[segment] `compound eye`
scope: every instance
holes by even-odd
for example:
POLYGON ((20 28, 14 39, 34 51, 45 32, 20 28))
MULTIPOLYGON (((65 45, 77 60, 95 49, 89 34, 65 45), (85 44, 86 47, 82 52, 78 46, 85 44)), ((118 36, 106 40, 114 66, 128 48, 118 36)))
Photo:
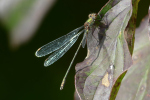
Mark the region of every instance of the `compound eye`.
POLYGON ((90 13, 89 18, 91 18, 92 17, 90 13))

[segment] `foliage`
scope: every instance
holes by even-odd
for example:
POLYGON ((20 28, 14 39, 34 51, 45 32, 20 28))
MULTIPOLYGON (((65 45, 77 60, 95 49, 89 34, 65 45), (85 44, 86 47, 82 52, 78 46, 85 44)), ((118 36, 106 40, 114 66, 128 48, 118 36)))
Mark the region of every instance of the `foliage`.
POLYGON ((89 33, 87 39, 88 54, 84 61, 76 65, 76 73, 75 80, 76 90, 81 100, 109 100, 107 99, 114 100, 142 100, 149 100, 150 91, 149 90, 149 68, 150 70, 149 63, 149 56, 150 50, 149 46, 148 31, 149 28, 148 23, 148 16, 142 23, 140 27, 136 29, 136 35, 135 33, 137 13, 138 4, 139 0, 111 0, 99 11, 98 15, 100 15, 102 19, 101 23, 108 25, 108 28, 104 27, 100 24, 98 28, 93 28, 90 35, 89 33), (96 40, 101 39, 98 37, 102 34, 104 34, 98 46, 96 40), (135 37, 135 44, 134 41, 134 35, 135 37), (133 57, 130 56, 133 54, 133 57), (133 64, 132 62, 133 59, 133 64))

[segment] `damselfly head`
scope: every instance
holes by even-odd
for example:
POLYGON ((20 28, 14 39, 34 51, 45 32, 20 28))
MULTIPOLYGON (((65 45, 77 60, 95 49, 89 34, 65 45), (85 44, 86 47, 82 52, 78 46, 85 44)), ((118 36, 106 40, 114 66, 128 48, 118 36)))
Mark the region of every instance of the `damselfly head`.
POLYGON ((96 19, 97 15, 96 13, 92 13, 88 15, 89 18, 96 19))
POLYGON ((94 23, 97 17, 97 14, 96 13, 92 13, 88 15, 88 19, 89 18, 84 24, 84 26, 85 30, 89 30, 91 26, 93 26, 94 23))

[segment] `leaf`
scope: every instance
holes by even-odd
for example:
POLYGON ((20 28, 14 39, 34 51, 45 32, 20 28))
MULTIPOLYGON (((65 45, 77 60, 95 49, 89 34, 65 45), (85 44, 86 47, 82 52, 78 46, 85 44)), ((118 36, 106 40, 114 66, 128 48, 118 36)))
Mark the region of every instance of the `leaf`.
POLYGON ((140 0, 132 0, 133 9, 131 18, 130 19, 126 29, 125 28, 126 33, 125 31, 125 37, 127 41, 129 49, 129 50, 131 54, 132 55, 134 47, 134 38, 135 40, 134 34, 135 36, 136 22, 137 16, 138 4, 140 0))
POLYGON ((109 99, 110 100, 115 100, 116 97, 119 90, 120 86, 122 80, 126 74, 127 71, 124 72, 119 76, 114 85, 112 88, 111 93, 109 99))
POLYGON ((149 37, 150 35, 150 5, 149 7, 148 13, 149 19, 149 37))
POLYGON ((101 15, 103 19, 102 19, 104 23, 108 23, 108 30, 104 27, 100 26, 95 28, 94 33, 92 30, 88 33, 87 40, 88 53, 87 56, 83 62, 77 64, 76 66, 76 70, 75 83, 77 92, 79 96, 82 100, 106 100, 109 98, 110 92, 115 81, 121 73, 129 68, 132 63, 132 59, 129 51, 128 46, 124 37, 124 31, 126 27, 132 12, 132 7, 131 0, 120 0, 122 1, 114 0, 110 0, 107 4, 98 14, 101 15), (102 33, 107 35, 102 38, 101 43, 100 42, 98 46, 98 35, 102 34, 102 33), (112 8, 108 7, 109 4, 109 7, 111 3, 112 4, 112 8), (114 3, 115 1, 115 5, 113 5, 114 3))
POLYGON ((150 26, 148 26, 148 15, 141 24, 139 28, 136 29, 135 38, 135 42, 133 56, 133 64, 129 70, 128 71, 121 84, 121 86, 117 95, 116 100, 127 100, 128 97, 128 100, 150 100, 150 66, 150 42, 148 36, 150 26))
POLYGON ((119 76, 114 85, 112 88, 111 93, 109 99, 110 100, 115 100, 117 94, 119 90, 121 82, 122 82, 122 80, 124 77, 127 71, 124 72, 119 76))
MULTIPOLYGON (((136 23, 137 13, 137 12, 139 0, 132 0, 133 9, 132 13, 133 12, 131 17, 125 30, 125 38, 128 44, 128 46, 131 56, 133 54, 134 44, 135 36, 134 38, 135 34, 136 23)), ((126 71, 122 73, 116 81, 112 89, 110 97, 110 100, 114 100, 115 99, 120 87, 122 79, 123 79, 127 71, 126 71)))
POLYGON ((9 36, 10 38, 10 46, 13 48, 18 47, 22 44, 25 43, 30 40, 45 14, 48 10, 54 4, 56 0, 0 0, 1 7, 0 8, 0 18, 3 23, 5 26, 10 32, 9 36))
POLYGON ((74 96, 74 100, 80 100, 80 99, 76 91, 75 90, 74 96))

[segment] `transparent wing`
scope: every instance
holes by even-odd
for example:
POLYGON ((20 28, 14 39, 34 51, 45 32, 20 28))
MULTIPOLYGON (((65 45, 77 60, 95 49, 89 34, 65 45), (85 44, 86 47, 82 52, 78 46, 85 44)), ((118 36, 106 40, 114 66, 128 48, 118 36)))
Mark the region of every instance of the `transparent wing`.
POLYGON ((48 66, 52 64, 58 60, 60 58, 71 48, 78 38, 79 36, 83 31, 83 30, 77 34, 64 45, 58 50, 52 54, 45 60, 44 65, 44 66, 48 66))
POLYGON ((76 28, 76 29, 61 37, 51 42, 50 42, 47 44, 41 47, 37 50, 35 54, 37 57, 41 57, 49 54, 52 53, 52 52, 57 50, 67 43, 69 41, 70 41, 71 38, 76 35, 81 28, 83 28, 83 26, 80 26, 82 27, 76 28))
POLYGON ((83 39, 82 44, 83 49, 84 48, 86 44, 86 37, 87 35, 88 34, 84 33, 83 37, 82 41, 83 39))

